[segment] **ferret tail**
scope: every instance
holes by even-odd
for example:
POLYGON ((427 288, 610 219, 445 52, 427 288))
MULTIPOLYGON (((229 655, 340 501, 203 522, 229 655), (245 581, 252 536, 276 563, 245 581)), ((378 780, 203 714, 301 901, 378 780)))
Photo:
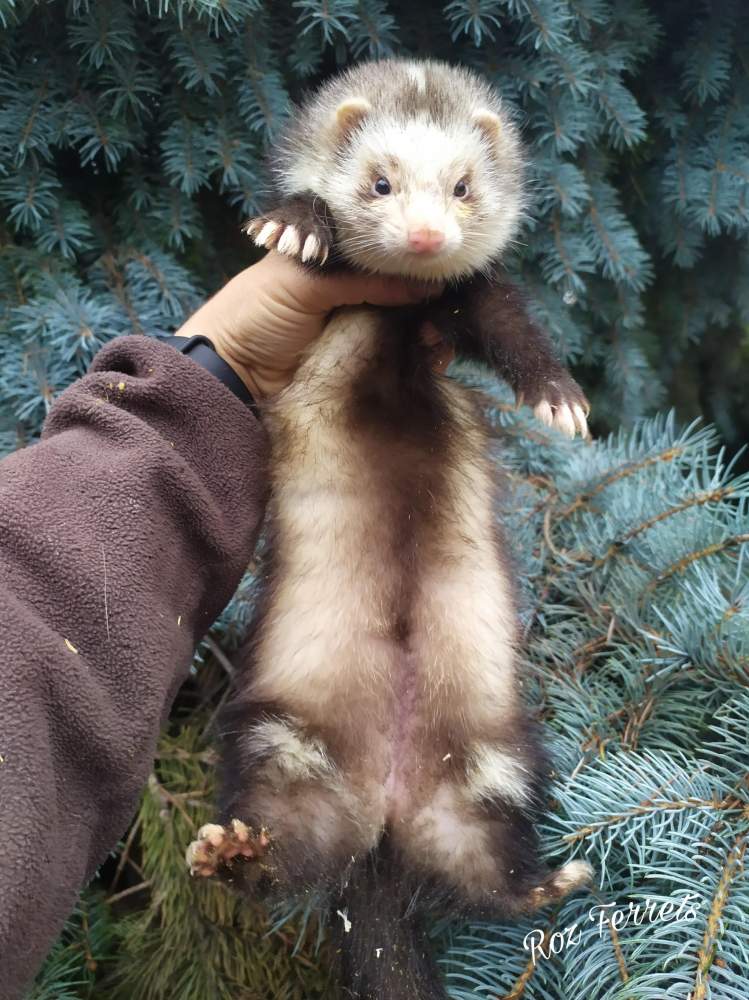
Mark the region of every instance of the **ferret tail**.
POLYGON ((444 1000, 448 998, 433 956, 424 921, 414 911, 414 896, 404 888, 406 882, 385 840, 378 849, 363 862, 356 866, 338 901, 333 904, 332 921, 343 996, 346 1000, 444 1000))

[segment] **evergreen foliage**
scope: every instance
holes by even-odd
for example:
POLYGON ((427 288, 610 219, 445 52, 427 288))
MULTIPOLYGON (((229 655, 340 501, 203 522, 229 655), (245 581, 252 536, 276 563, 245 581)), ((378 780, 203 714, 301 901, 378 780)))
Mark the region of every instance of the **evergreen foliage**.
MULTIPOLYGON (((447 982, 456 1000, 502 996, 520 1000, 644 1000, 655 997, 740 1000, 749 995, 749 891, 743 865, 749 822, 747 726, 749 665, 749 479, 720 449, 715 431, 693 424, 684 431, 673 417, 640 419, 659 405, 676 405, 682 422, 705 414, 732 446, 749 436, 743 397, 748 343, 749 12, 737 2, 614 0, 452 0, 441 6, 381 0, 55 0, 0 0, 0 446, 8 449, 33 440, 54 396, 85 369, 103 340, 130 331, 159 335, 174 329, 205 293, 253 258, 238 225, 259 203, 265 181, 263 151, 288 113, 287 100, 349 60, 406 51, 463 61, 494 79, 526 125, 534 198, 528 225, 510 267, 589 393, 598 430, 629 427, 593 444, 569 443, 547 433, 487 384, 508 486, 499 515, 514 543, 523 585, 530 693, 553 743, 558 777, 542 831, 550 857, 588 856, 599 875, 597 890, 524 922, 436 927, 447 982), (695 918, 599 926, 587 917, 592 904, 678 901, 686 891, 695 894, 695 918), (534 927, 550 937, 578 922, 579 940, 534 966, 523 942, 534 927)), ((134 827, 50 956, 33 998, 333 998, 325 949, 307 907, 283 927, 184 874, 182 854, 195 826, 210 814, 210 719, 226 689, 221 647, 204 646, 170 725, 134 827)), ((224 649, 237 641, 251 604, 249 582, 212 633, 224 649)))

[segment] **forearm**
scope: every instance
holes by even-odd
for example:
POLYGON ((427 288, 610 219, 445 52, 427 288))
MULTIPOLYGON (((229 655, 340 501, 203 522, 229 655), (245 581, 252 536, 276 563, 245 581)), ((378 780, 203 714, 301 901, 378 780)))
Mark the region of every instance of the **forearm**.
POLYGON ((460 355, 490 365, 517 392, 522 393, 527 385, 561 369, 549 338, 531 318, 521 292, 511 284, 479 276, 447 292, 428 309, 434 313, 433 322, 449 342, 453 344, 460 355))
POLYGON ((41 442, 0 462, 0 833, 0 997, 15 1000, 72 908, 77 893, 126 829, 151 766, 159 726, 189 665, 193 648, 231 595, 253 550, 265 496, 265 434, 251 413, 216 379, 170 347, 136 337, 113 341, 95 360, 92 372, 65 392, 53 407, 41 442))
POLYGON ((548 336, 532 319, 522 293, 516 288, 493 277, 478 276, 449 291, 428 308, 429 319, 458 355, 488 365, 511 387, 518 401, 533 407, 537 417, 571 437, 578 431, 584 436, 588 434, 586 418, 589 407, 583 392, 555 354, 548 336))

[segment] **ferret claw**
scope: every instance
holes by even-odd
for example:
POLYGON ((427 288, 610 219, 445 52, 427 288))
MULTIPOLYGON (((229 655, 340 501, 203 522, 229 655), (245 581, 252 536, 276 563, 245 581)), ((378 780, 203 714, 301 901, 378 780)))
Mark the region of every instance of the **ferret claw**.
POLYGON ((314 260, 320 252, 320 242, 314 234, 309 234, 304 242, 301 259, 305 263, 314 260))
POLYGON ((264 226, 265 226, 268 220, 262 217, 260 218, 256 218, 249 221, 243 226, 243 231, 252 238, 254 243, 256 237, 264 226))
POLYGON ((273 247, 281 233, 283 228, 280 223, 269 221, 268 220, 254 239, 255 243, 260 246, 263 246, 269 249, 273 247))
POLYGON ((534 407, 534 414, 540 422, 547 426, 552 426, 554 417, 551 405, 547 400, 543 400, 534 407))
POLYGON ((559 431, 572 440, 578 432, 583 438, 589 437, 589 433, 585 409, 580 404, 563 402, 556 404, 551 403, 546 399, 542 399, 534 408, 534 414, 540 422, 559 431))
POLYGON ((329 248, 326 242, 314 233, 305 233, 303 228, 265 217, 261 217, 249 221, 243 229, 256 245, 270 249, 275 248, 278 252, 290 257, 298 259, 303 263, 317 263, 322 266, 328 258, 329 248))
POLYGON ((575 404, 572 408, 572 412, 577 429, 583 438, 587 438, 589 436, 589 432, 587 422, 587 417, 585 411, 582 406, 575 404))
POLYGON ((298 256, 300 252, 301 246, 300 238, 295 226, 286 226, 277 243, 276 249, 281 253, 294 257, 298 256))
POLYGON ((243 821, 234 818, 228 826, 221 826, 217 824, 205 824, 198 832, 198 838, 188 846, 185 857, 191 875, 197 875, 208 877, 215 875, 221 867, 230 867, 237 860, 243 861, 262 857, 270 842, 267 831, 263 829, 256 835, 243 821))
POLYGON ((558 407, 554 417, 554 426, 569 438, 574 438, 576 433, 576 425, 570 408, 566 403, 558 407))

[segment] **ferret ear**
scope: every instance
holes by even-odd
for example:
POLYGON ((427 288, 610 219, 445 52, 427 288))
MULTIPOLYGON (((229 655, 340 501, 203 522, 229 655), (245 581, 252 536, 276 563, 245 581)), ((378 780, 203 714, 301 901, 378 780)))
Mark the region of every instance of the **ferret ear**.
POLYGON ((337 137, 342 139, 348 136, 351 132, 371 111, 371 106, 365 98, 354 97, 346 100, 337 107, 335 114, 335 126, 337 137))
POLYGON ((498 115, 494 112, 485 109, 481 109, 473 113, 473 125, 480 130, 493 146, 499 142, 502 132, 502 124, 498 115))

